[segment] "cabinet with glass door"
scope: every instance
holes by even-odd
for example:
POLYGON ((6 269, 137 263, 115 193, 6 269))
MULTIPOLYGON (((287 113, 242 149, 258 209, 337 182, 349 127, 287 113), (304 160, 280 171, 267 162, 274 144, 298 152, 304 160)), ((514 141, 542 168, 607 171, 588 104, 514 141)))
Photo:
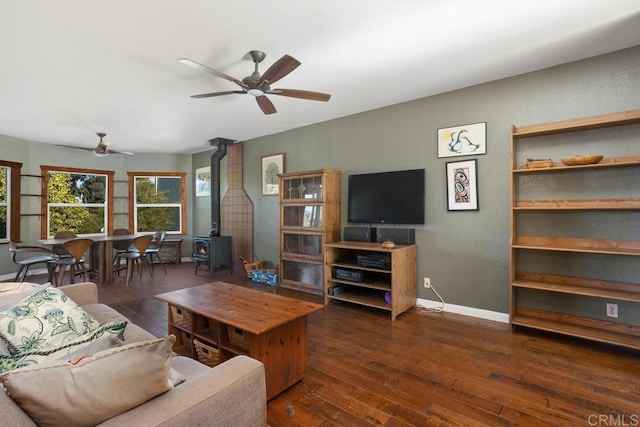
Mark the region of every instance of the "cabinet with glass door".
POLYGON ((323 291, 323 244, 338 241, 340 237, 340 188, 341 172, 331 169, 321 169, 309 171, 284 173, 280 175, 280 264, 279 273, 281 286, 321 295, 323 291))

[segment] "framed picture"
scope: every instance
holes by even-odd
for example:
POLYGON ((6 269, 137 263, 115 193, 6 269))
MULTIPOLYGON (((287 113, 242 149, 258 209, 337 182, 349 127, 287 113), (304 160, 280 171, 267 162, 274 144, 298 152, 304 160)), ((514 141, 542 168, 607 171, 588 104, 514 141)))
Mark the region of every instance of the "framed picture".
POLYGON ((486 122, 478 123, 460 126, 438 129, 437 134, 438 158, 460 156, 486 154, 486 122))
POLYGON ((479 204, 477 178, 477 159, 464 161, 450 162, 446 163, 447 206, 447 211, 475 211, 479 210, 479 204))
POLYGON ((195 177, 195 191, 196 197, 206 196, 210 196, 211 178, 210 167, 204 167, 196 169, 195 177))
POLYGON ((279 181, 278 174, 283 173, 285 165, 285 153, 280 153, 262 157, 261 166, 262 188, 262 195, 279 195, 279 181))

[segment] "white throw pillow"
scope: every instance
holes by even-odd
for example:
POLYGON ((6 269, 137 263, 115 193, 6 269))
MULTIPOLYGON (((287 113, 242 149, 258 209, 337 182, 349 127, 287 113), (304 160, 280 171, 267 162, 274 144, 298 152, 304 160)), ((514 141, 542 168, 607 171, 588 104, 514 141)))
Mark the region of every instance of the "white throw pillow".
POLYGON ((13 400, 40 426, 90 426, 98 424, 143 403, 156 396, 173 388, 170 378, 170 362, 175 336, 169 335, 163 338, 135 343, 99 352, 90 357, 81 358, 76 364, 60 360, 7 372, 0 374, 0 380, 13 400))

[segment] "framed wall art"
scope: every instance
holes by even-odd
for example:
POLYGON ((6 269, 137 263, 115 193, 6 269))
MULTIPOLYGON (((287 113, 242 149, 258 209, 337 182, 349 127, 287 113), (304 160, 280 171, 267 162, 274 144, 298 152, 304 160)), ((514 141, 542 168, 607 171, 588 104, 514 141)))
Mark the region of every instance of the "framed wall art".
POLYGON ((479 210, 479 203, 477 177, 477 159, 462 161, 450 162, 446 162, 447 207, 447 211, 475 211, 479 210))
POLYGON ((285 153, 280 153, 262 157, 261 166, 262 188, 262 195, 279 195, 279 181, 278 174, 285 172, 285 153))
POLYGON ((437 130, 438 158, 486 154, 486 122, 478 123, 446 128, 441 128, 437 130))
POLYGON ((196 197, 206 196, 210 196, 211 176, 210 167, 204 167, 196 169, 195 177, 195 193, 196 197))

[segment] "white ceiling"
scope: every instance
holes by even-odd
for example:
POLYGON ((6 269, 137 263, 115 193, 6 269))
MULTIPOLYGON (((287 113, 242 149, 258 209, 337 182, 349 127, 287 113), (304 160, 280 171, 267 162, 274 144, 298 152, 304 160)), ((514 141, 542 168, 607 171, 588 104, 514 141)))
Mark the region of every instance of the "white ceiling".
POLYGON ((194 153, 210 148, 207 140, 216 137, 244 140, 552 66, 640 44, 640 1, 636 0, 281 0, 184 0, 0 0, 0 134, 48 143, 94 147, 99 142, 95 132, 106 132, 112 148, 139 153, 194 153), (233 83, 178 63, 177 59, 187 57, 242 80, 254 70, 247 51, 262 50, 268 54, 260 68, 261 73, 285 53, 295 57, 303 64, 272 87, 319 91, 333 94, 328 103, 270 95, 278 113, 264 116, 251 95, 233 95, 204 99, 189 98, 194 94, 239 89, 233 83))

